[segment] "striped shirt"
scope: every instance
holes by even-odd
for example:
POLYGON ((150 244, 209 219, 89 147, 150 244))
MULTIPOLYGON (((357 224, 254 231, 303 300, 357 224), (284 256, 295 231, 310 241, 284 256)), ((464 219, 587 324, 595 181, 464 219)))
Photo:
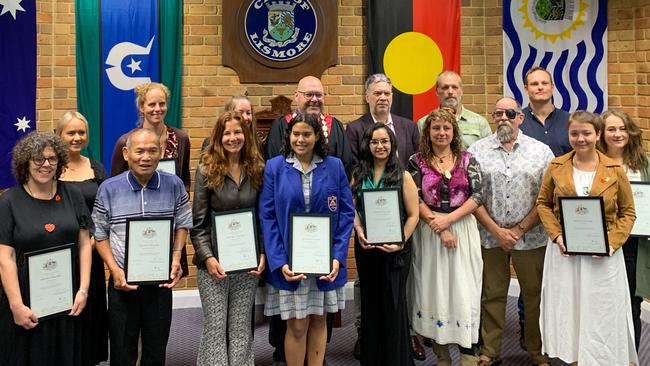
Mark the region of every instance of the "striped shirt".
POLYGON ((192 216, 188 195, 180 178, 172 174, 156 171, 145 187, 141 186, 129 170, 107 180, 102 183, 97 194, 92 217, 95 224, 95 240, 109 240, 114 259, 120 267, 124 268, 126 229, 126 218, 137 218, 174 217, 174 230, 185 228, 189 230, 192 226, 192 216))
POLYGON ((306 171, 303 168, 296 156, 292 154, 286 158, 286 162, 292 165, 301 175, 302 189, 304 197, 306 212, 310 212, 310 197, 312 181, 312 172, 317 166, 316 164, 320 163, 324 160, 317 155, 314 155, 312 160, 306 171))

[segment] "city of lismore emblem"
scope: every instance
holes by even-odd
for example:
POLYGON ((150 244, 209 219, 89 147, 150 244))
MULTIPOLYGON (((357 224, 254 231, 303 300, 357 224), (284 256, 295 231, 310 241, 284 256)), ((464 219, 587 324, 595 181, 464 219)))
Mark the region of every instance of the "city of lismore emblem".
POLYGON ((286 0, 282 1, 272 0, 257 0, 251 2, 246 12, 245 21, 245 29, 247 38, 252 47, 262 56, 268 59, 276 61, 287 61, 302 55, 312 44, 317 31, 317 18, 311 3, 307 0, 286 0))

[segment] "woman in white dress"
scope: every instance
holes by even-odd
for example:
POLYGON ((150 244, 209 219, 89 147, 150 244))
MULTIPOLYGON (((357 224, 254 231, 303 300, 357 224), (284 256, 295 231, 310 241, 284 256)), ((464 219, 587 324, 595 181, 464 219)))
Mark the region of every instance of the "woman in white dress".
POLYGON ((568 125, 569 141, 574 150, 553 160, 546 171, 537 201, 538 213, 551 241, 556 245, 547 245, 542 285, 540 326, 542 336, 543 352, 569 363, 584 365, 628 366, 638 364, 633 335, 633 328, 627 279, 623 255, 621 247, 626 241, 635 219, 635 214, 631 188, 623 167, 595 149, 602 129, 602 119, 591 112, 577 111, 571 115, 568 125), (609 254, 603 257, 584 255, 567 255, 559 219, 560 211, 558 200, 562 196, 602 196, 609 243, 609 254))
POLYGON ((478 341, 480 317, 480 302, 483 266, 478 228, 472 212, 481 204, 481 178, 479 166, 470 153, 461 151, 460 133, 454 115, 446 109, 434 110, 427 118, 421 134, 420 152, 410 157, 409 172, 414 176, 420 197, 420 221, 413 235, 413 254, 411 274, 409 278, 412 302, 411 317, 413 330, 423 336, 434 340, 433 348, 438 358, 438 366, 451 366, 448 344, 457 344, 460 348, 462 366, 476 365, 478 359, 475 345, 478 341))

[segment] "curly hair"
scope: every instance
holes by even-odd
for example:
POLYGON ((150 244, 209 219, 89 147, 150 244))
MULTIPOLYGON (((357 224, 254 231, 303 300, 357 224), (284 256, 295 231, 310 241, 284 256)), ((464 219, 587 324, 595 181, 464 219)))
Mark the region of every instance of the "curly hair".
POLYGON ((41 157, 44 149, 50 146, 54 151, 59 161, 56 168, 54 179, 58 180, 69 161, 69 157, 67 148, 64 142, 56 135, 48 133, 32 132, 18 142, 13 149, 12 168, 15 178, 21 184, 26 184, 30 177, 29 168, 29 162, 36 157, 41 157))
POLYGON ((157 89, 161 90, 164 94, 167 101, 170 97, 170 92, 168 88, 164 84, 155 82, 150 82, 136 86, 134 90, 136 94, 135 102, 139 115, 140 115, 138 125, 140 127, 142 126, 144 119, 142 112, 140 112, 144 105, 146 99, 146 95, 153 89, 157 89))
POLYGON ((317 140, 314 146, 313 153, 323 158, 329 154, 329 147, 324 136, 319 115, 301 112, 295 115, 287 125, 285 132, 285 144, 282 151, 284 156, 287 157, 292 153, 290 138, 291 132, 294 126, 298 123, 306 123, 313 129, 317 140))
POLYGON ((360 190, 364 181, 368 178, 373 178, 374 162, 374 158, 370 150, 370 141, 375 131, 382 129, 386 131, 389 137, 391 149, 385 168, 383 177, 384 185, 388 187, 396 186, 403 179, 403 172, 396 154, 397 148, 396 137, 392 130, 382 123, 376 123, 364 132, 360 145, 359 159, 352 173, 352 181, 353 179, 352 192, 355 194, 360 190))
MULTIPOLYGON (((610 109, 602 113, 601 117, 603 122, 603 126, 606 131, 606 119, 612 116, 620 118, 623 122, 628 136, 628 141, 623 150, 623 162, 631 169, 637 171, 646 169, 648 166, 648 159, 642 145, 642 133, 639 127, 635 124, 630 116, 626 112, 610 109)), ((603 132, 600 136, 597 146, 599 150, 606 154, 608 147, 605 141, 605 133, 603 132)))
POLYGON ((260 189, 262 182, 264 165, 264 161, 256 144, 256 139, 250 125, 243 122, 241 115, 237 112, 229 111, 222 114, 217 120, 214 126, 206 149, 201 153, 200 160, 200 168, 205 177, 204 186, 209 189, 213 189, 222 187, 227 173, 229 162, 223 147, 222 140, 227 122, 232 121, 237 121, 242 129, 244 136, 244 145, 240 153, 240 160, 243 170, 250 179, 251 185, 254 189, 260 189))
POLYGON ((462 145, 460 134, 460 130, 452 110, 448 108, 440 108, 431 112, 427 117, 424 124, 420 140, 420 150, 425 160, 428 164, 434 159, 434 153, 431 138, 431 131, 430 131, 432 122, 438 120, 442 120, 450 123, 452 126, 453 137, 450 146, 452 153, 457 161, 461 159, 462 145))

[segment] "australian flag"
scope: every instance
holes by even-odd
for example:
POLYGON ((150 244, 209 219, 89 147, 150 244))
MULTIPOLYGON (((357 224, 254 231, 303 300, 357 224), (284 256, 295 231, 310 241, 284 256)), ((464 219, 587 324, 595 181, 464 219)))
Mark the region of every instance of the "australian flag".
POLYGON ((7 188, 12 186, 16 183, 11 169, 12 150, 17 140, 36 129, 36 21, 35 0, 2 0, 0 4, 0 188, 7 188))

